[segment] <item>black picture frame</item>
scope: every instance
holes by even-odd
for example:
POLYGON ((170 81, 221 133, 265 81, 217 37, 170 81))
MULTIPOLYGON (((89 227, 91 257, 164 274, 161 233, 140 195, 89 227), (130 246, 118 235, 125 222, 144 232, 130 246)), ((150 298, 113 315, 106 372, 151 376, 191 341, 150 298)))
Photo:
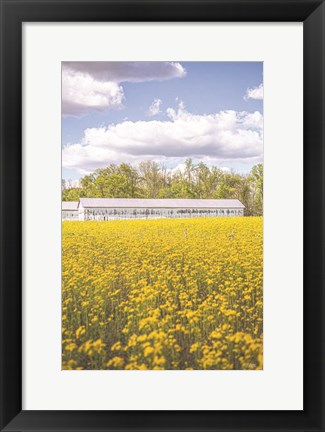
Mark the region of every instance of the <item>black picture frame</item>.
POLYGON ((158 0, 64 0, 0 0, 1 24, 1 157, 1 209, 0 213, 1 233, 0 266, 1 285, 0 382, 1 386, 0 427, 2 431, 174 431, 325 431, 325 402, 324 395, 325 369, 324 340, 325 330, 324 259, 324 105, 325 49, 324 26, 325 9, 323 0, 158 0), (22 22, 76 22, 133 21, 174 22, 178 21, 261 22, 303 22, 304 74, 304 211, 304 376, 304 411, 22 411, 22 172, 22 22))

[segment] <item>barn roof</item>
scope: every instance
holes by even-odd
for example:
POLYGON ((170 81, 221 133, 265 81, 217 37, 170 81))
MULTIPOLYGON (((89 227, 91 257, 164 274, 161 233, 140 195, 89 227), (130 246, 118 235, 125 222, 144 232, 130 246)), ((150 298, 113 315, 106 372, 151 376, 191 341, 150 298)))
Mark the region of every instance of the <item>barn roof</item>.
POLYGON ((122 198, 80 198, 80 204, 86 208, 119 208, 123 207, 140 208, 242 208, 246 208, 239 200, 235 199, 213 200, 211 199, 144 199, 122 198))
POLYGON ((62 210, 67 211, 78 210, 78 206, 79 202, 77 201, 63 201, 62 204, 62 210))

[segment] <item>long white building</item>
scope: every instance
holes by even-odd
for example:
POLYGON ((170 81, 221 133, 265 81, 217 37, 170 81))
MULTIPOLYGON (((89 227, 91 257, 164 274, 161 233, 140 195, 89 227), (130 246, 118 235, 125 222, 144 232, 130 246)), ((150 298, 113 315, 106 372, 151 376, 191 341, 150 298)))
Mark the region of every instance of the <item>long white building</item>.
MULTIPOLYGON (((73 216, 72 219, 87 220, 110 220, 133 219, 183 218, 204 217, 220 217, 243 216, 245 206, 238 200, 229 199, 221 200, 191 199, 148 199, 114 198, 80 198, 77 208, 78 217, 73 216)), ((63 208, 68 209, 67 203, 63 203, 62 210, 62 218, 68 219, 67 214, 63 218, 63 208)), ((74 202, 71 206, 75 206, 74 202)))

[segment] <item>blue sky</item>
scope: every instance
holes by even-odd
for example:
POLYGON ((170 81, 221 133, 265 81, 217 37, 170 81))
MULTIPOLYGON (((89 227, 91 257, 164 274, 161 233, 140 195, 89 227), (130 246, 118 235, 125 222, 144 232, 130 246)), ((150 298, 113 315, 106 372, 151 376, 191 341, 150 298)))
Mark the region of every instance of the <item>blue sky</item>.
POLYGON ((254 164, 261 162, 263 157, 263 63, 258 62, 71 62, 62 64, 63 81, 62 96, 62 174, 64 179, 77 179, 97 168, 113 163, 127 162, 135 165, 142 160, 155 160, 171 169, 179 168, 189 156, 196 162, 203 162, 239 172, 248 172, 254 164))

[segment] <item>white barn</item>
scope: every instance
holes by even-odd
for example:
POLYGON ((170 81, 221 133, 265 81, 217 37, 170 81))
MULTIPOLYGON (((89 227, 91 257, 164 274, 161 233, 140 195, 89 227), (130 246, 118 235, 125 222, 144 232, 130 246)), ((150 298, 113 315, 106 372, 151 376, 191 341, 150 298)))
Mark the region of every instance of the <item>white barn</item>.
POLYGON ((79 211, 78 207, 79 203, 78 201, 63 201, 62 204, 62 220, 79 220, 79 211))
POLYGON ((114 198, 80 198, 78 207, 79 215, 79 220, 110 220, 135 219, 181 218, 243 216, 245 207, 239 200, 233 199, 218 200, 202 199, 148 199, 114 198))

